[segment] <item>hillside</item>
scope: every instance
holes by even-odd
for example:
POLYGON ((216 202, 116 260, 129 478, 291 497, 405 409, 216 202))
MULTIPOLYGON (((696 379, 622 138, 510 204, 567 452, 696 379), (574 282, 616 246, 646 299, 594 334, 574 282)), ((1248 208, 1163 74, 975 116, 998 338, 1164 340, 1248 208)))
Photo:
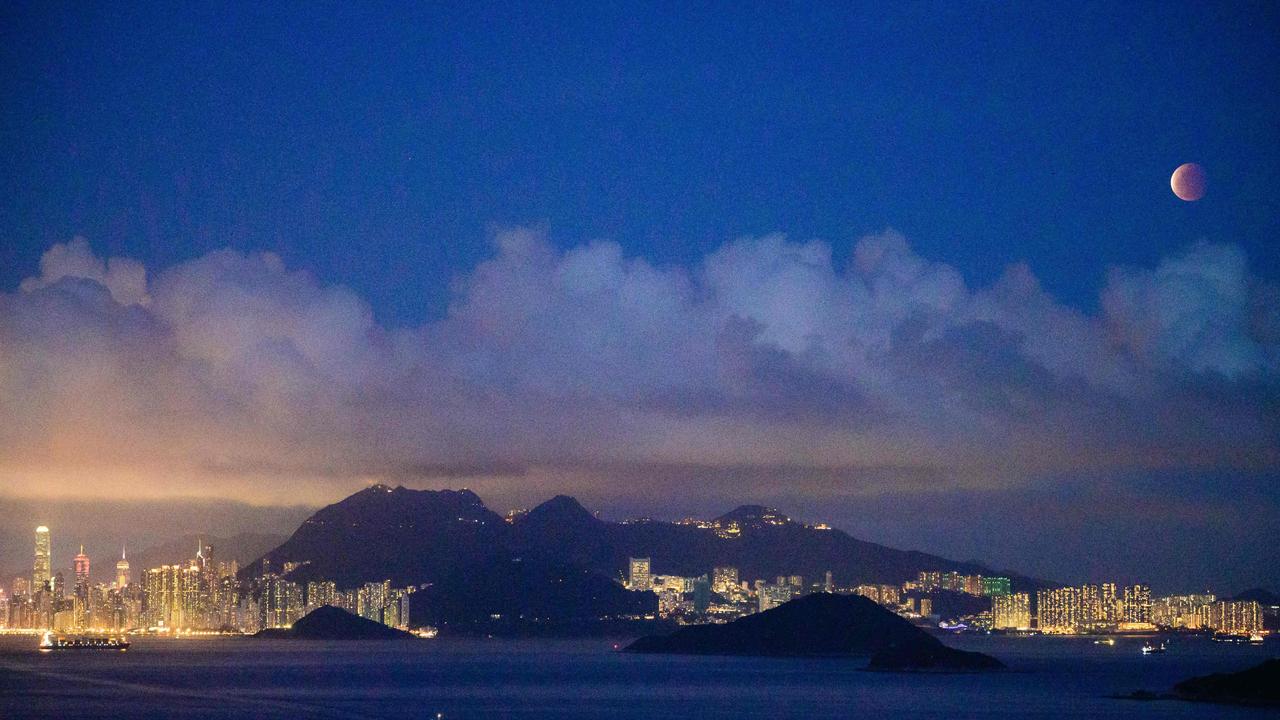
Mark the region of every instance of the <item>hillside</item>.
MULTIPOLYGON (((695 524, 648 521, 615 523, 599 520, 569 496, 557 496, 510 523, 487 508, 477 495, 467 490, 420 491, 378 485, 315 512, 290 538, 241 571, 244 578, 259 575, 265 559, 276 572, 287 562, 302 563, 289 575, 295 582, 329 578, 344 587, 389 579, 395 586, 422 585, 412 605, 415 621, 470 621, 494 615, 561 619, 652 613, 657 603, 652 594, 628 592, 612 581, 626 571, 629 557, 651 557, 653 574, 708 575, 715 566, 736 566, 744 580, 799 574, 814 582, 830 569, 839 583, 900 582, 923 570, 951 569, 969 573, 993 574, 989 568, 916 552, 901 551, 856 539, 841 531, 809 527, 762 506, 743 506, 709 523, 695 524)), ((1034 587, 1035 581, 1015 576, 1015 585, 1034 587)))
POLYGON ((982 654, 955 650, 891 612, 866 598, 816 593, 723 625, 686 625, 670 635, 642 637, 625 649, 632 653, 740 655, 779 657, 868 657, 871 669, 894 670, 984 670, 1004 667, 999 661, 982 654))

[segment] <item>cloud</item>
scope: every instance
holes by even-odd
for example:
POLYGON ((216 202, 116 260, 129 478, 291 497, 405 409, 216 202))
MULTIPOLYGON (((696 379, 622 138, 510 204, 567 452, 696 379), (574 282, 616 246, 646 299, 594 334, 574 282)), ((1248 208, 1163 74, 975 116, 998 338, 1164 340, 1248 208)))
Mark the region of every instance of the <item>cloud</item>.
POLYGON ((105 262, 94 254, 85 238, 77 236, 67 243, 55 244, 43 254, 40 262, 41 276, 24 279, 19 289, 29 292, 51 285, 64 278, 78 278, 96 281, 107 289, 115 301, 123 305, 145 305, 148 301, 145 268, 138 262, 124 258, 112 258, 105 262))
POLYGON ((274 254, 223 250, 151 273, 130 259, 100 259, 81 238, 53 246, 17 292, 0 294, 0 402, 9 421, 0 426, 0 488, 18 494, 233 495, 263 502, 324 500, 360 481, 384 478, 456 481, 460 468, 503 468, 499 475, 480 473, 484 483, 539 483, 541 478, 598 473, 602 496, 645 467, 751 468, 731 475, 758 488, 807 467, 832 495, 862 476, 885 488, 896 472, 904 487, 1010 487, 1077 470, 1192 468, 1273 472, 1280 463, 1280 292, 1250 274, 1243 254, 1235 246, 1200 244, 1147 269, 1113 269, 1095 317, 1055 301, 1026 265, 1013 265, 991 286, 971 289, 955 268, 920 257, 896 231, 862 238, 844 259, 823 241, 793 242, 778 234, 730 241, 691 266, 657 266, 605 241, 559 251, 536 232, 517 228, 496 236, 494 256, 457 278, 445 315, 418 328, 385 328, 361 296, 284 265, 274 254))

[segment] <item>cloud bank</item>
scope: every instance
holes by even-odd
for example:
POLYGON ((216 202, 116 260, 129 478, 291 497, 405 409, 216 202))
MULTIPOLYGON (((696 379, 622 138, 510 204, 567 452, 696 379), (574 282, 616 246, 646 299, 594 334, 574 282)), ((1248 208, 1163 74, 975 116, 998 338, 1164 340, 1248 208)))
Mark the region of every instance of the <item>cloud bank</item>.
POLYGON ((1272 474, 1280 465, 1280 290, 1252 275, 1239 247, 1201 243, 1145 268, 1112 269, 1094 315, 1065 306, 1043 290, 1030 267, 1014 264, 991 286, 971 288, 954 268, 919 256, 896 231, 862 238, 849 257, 836 257, 829 244, 774 235, 730 241, 689 268, 656 266, 604 241, 559 251, 533 230, 517 229, 498 234, 493 257, 458 278, 445 316, 418 328, 385 328, 359 295, 285 266, 275 254, 220 251, 171 267, 149 270, 131 259, 97 257, 83 238, 49 248, 36 275, 0 298, 0 491, 12 495, 233 496, 263 502, 327 501, 365 480, 496 488, 529 487, 535 494, 573 477, 602 497, 664 492, 641 479, 653 468, 702 468, 731 494, 776 493, 779 477, 808 497, 1029 486, 1070 475, 1108 477, 1161 471, 1272 474))

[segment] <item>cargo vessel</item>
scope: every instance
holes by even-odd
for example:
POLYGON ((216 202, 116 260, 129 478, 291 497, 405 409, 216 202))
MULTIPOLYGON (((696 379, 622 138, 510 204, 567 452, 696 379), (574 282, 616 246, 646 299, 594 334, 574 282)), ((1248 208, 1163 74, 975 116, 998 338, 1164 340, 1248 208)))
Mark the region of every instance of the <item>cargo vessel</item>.
POLYGON ((123 651, 129 648, 130 644, 126 637, 122 636, 94 635, 63 635, 50 632, 45 632, 42 636, 38 649, 43 652, 48 652, 56 650, 112 650, 123 651))

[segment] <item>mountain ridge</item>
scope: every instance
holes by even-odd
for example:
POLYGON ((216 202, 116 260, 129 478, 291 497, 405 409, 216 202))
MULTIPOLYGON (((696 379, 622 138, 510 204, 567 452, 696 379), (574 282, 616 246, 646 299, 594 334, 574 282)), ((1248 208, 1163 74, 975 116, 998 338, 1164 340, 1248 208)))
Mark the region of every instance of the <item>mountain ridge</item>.
MULTIPOLYGON (((243 570, 248 577, 261 571, 263 559, 278 569, 286 562, 304 563, 291 577, 301 580, 325 578, 346 586, 387 579, 398 585, 442 583, 483 566, 503 566, 516 559, 550 568, 579 568, 612 579, 626 570, 629 557, 651 557, 651 573, 690 576, 708 574, 717 566, 735 566, 744 580, 799 574, 815 582, 829 569, 840 583, 900 583, 927 569, 992 575, 992 568, 911 550, 899 550, 852 537, 843 531, 795 522, 777 510, 761 505, 742 505, 710 521, 676 523, 651 520, 613 522, 601 520, 569 495, 557 495, 522 515, 505 519, 492 511, 470 490, 420 490, 374 485, 315 512, 285 541, 243 570)), ((1014 589, 1032 589, 1050 584, 1013 573, 1014 589)))

